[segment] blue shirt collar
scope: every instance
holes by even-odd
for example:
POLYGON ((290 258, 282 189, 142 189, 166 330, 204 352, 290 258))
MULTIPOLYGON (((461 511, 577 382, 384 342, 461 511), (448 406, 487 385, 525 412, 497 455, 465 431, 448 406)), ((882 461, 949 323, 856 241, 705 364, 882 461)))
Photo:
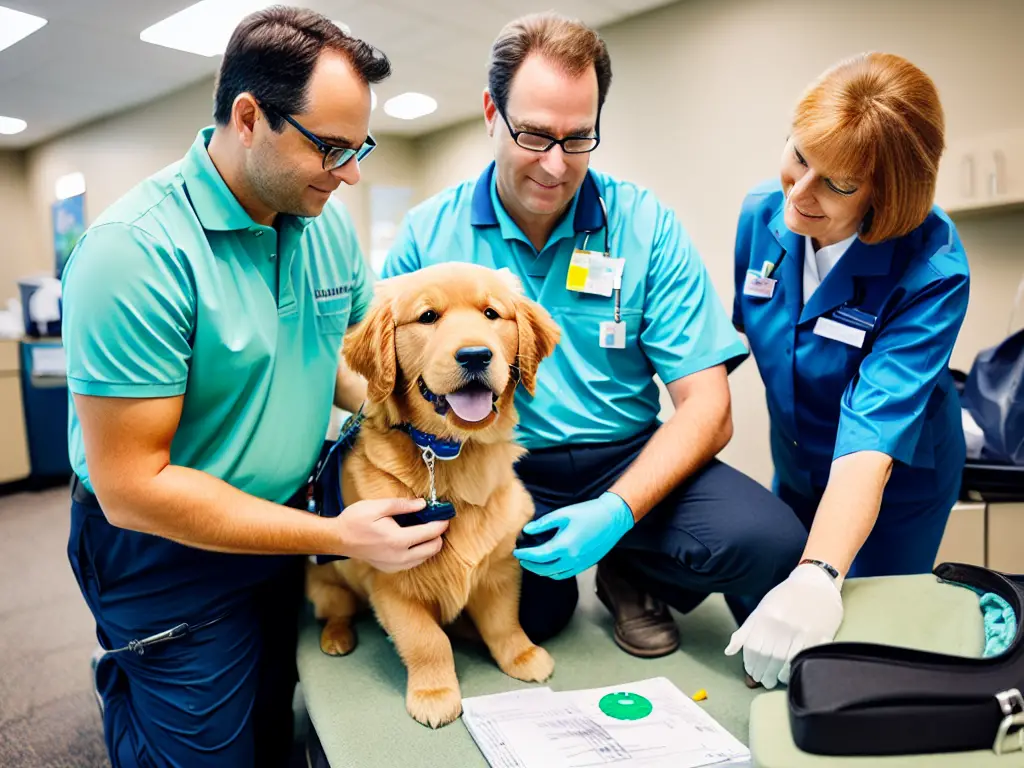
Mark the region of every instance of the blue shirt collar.
MULTIPOLYGON (((602 228, 604 221, 600 200, 600 192, 594 172, 589 169, 574 199, 565 221, 572 217, 572 232, 594 232, 602 228)), ((474 187, 471 205, 471 224, 475 227, 486 227, 503 226, 495 206, 501 205, 496 193, 495 163, 492 161, 479 177, 474 187)), ((561 223, 552 235, 552 239, 556 238, 562 228, 561 223)), ((503 228, 503 237, 508 235, 503 228)))

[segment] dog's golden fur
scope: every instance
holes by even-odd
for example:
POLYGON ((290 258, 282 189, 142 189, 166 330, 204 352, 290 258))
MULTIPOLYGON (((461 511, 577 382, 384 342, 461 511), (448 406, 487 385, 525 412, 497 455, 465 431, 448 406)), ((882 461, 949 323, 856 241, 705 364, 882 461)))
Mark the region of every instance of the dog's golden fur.
POLYGON ((429 433, 464 443, 457 459, 435 463, 437 497, 453 502, 456 510, 439 553, 414 569, 387 574, 362 561, 348 560, 307 568, 307 592, 318 618, 326 620, 321 637, 321 648, 329 654, 348 654, 356 644, 350 621, 360 605, 368 602, 392 640, 408 671, 406 706, 412 717, 434 728, 456 719, 461 714, 461 698, 450 641, 443 628, 464 613, 472 620, 499 667, 513 678, 529 681, 547 680, 554 668, 550 655, 527 638, 518 621, 521 568, 511 553, 518 533, 533 514, 533 502, 512 469, 523 450, 511 441, 517 419, 513 403, 518 371, 524 388, 533 395, 537 368, 558 342, 559 330, 544 308, 522 296, 511 280, 493 270, 466 264, 445 264, 384 281, 367 318, 345 338, 344 352, 347 364, 368 381, 363 427, 342 468, 343 497, 347 505, 364 498, 429 497, 429 476, 418 447, 394 426, 405 423, 429 433), (419 390, 421 380, 436 395, 452 393, 465 383, 465 369, 454 359, 457 349, 486 346, 493 355, 483 380, 494 393, 494 411, 479 422, 465 422, 452 411, 440 416, 419 390))

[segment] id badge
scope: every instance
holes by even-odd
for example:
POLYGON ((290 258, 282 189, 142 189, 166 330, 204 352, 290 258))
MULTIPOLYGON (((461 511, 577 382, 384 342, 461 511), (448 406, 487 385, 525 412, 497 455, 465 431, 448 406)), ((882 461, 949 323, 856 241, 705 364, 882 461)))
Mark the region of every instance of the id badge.
POLYGON ((862 348, 864 343, 866 334, 865 330, 852 327, 825 317, 818 317, 813 332, 821 337, 841 342, 857 348, 862 348))
POLYGON ((763 277, 756 272, 749 270, 746 274, 743 290, 743 295, 761 298, 770 298, 773 296, 776 280, 772 278, 763 277))
POLYGON ((612 295, 616 280, 621 278, 625 259, 608 258, 604 253, 577 249, 573 251, 567 276, 566 290, 608 297, 612 295))
POLYGON ((626 327, 624 322, 605 321, 600 323, 599 334, 600 332, 600 347, 608 349, 624 349, 626 345, 626 327))

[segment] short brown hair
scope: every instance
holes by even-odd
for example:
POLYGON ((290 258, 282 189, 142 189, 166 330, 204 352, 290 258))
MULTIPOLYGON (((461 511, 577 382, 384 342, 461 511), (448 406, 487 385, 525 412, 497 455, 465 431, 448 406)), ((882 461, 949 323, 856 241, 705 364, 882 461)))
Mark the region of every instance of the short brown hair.
POLYGON ((596 71, 598 86, 598 119, 610 86, 612 75, 609 55, 605 44, 596 31, 579 22, 552 12, 526 15, 509 23, 500 31, 491 48, 488 70, 488 86, 491 97, 500 112, 504 115, 512 81, 519 68, 530 54, 538 53, 560 67, 571 77, 581 76, 592 65, 596 71))
POLYGON ((321 53, 328 48, 345 56, 361 80, 367 84, 380 82, 391 74, 390 62, 382 52, 362 40, 349 36, 330 19, 311 10, 282 6, 273 6, 249 15, 238 24, 229 40, 217 78, 215 89, 214 120, 220 126, 230 122, 232 105, 239 93, 248 92, 260 103, 271 109, 265 114, 272 129, 279 132, 284 124, 280 114, 302 113, 307 108, 308 84, 321 53))
POLYGON ((820 158, 830 174, 842 178, 872 180, 872 207, 860 239, 869 244, 908 234, 923 222, 933 206, 939 161, 944 149, 944 113, 933 81, 913 64, 898 55, 872 52, 858 55, 831 68, 809 87, 796 107, 792 133, 806 152, 820 158))

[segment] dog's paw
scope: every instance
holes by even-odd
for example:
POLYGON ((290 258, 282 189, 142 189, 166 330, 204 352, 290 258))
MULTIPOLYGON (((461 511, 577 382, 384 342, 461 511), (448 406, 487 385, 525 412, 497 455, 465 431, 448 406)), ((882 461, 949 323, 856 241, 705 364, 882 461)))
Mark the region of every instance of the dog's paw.
POLYGON ((541 682, 548 679, 554 671, 554 661, 548 652, 539 646, 531 644, 515 656, 510 663, 501 665, 502 670, 508 675, 519 680, 530 682, 541 682))
POLYGON ((355 635, 350 623, 346 620, 330 619, 324 627, 321 634, 320 643, 321 650, 328 655, 339 656, 348 654, 355 648, 356 642, 355 635))
POLYGON ((419 722, 432 728, 438 728, 454 721, 461 715, 462 711, 460 690, 456 687, 440 687, 436 688, 410 689, 407 694, 406 701, 407 709, 411 716, 419 722))

